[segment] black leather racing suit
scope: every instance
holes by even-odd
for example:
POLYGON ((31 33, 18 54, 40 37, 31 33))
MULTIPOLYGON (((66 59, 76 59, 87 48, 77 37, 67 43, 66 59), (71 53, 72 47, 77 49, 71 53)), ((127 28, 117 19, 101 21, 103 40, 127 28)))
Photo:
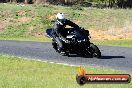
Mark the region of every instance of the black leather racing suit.
POLYGON ((64 40, 65 38, 62 36, 64 35, 66 31, 65 30, 66 25, 70 26, 74 28, 79 28, 79 26, 71 21, 66 19, 62 19, 64 20, 56 20, 54 23, 53 28, 53 32, 52 33, 54 38, 57 42, 59 46, 62 51, 64 50, 63 46, 64 46, 61 39, 60 38, 61 36, 64 40))

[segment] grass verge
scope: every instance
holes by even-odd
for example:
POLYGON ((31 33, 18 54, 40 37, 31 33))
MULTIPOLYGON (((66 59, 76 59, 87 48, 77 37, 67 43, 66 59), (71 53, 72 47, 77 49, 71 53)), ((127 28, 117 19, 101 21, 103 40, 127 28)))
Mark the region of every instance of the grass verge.
POLYGON ((88 8, 80 7, 82 8, 81 10, 77 9, 73 9, 73 7, 60 6, 50 5, 46 5, 42 4, 38 5, 32 4, 34 5, 24 5, 18 4, 0 3, 0 39, 9 40, 24 40, 43 41, 47 41, 47 39, 45 38, 46 40, 42 40, 44 36, 43 35, 45 30, 48 28, 52 27, 53 24, 50 22, 55 19, 55 15, 59 12, 64 12, 66 15, 67 19, 69 19, 73 21, 86 29, 105 30, 111 30, 113 34, 118 34, 117 30, 119 30, 123 29, 123 31, 119 32, 119 34, 126 33, 131 33, 132 31, 132 10, 126 9, 102 9, 92 8, 88 8))
POLYGON ((94 41, 95 44, 102 45, 113 46, 117 46, 128 47, 132 47, 132 40, 105 40, 103 41, 94 41))
POLYGON ((4 38, 0 38, 0 40, 10 40, 23 41, 28 41, 41 42, 51 42, 51 39, 45 37, 41 38, 29 37, 31 38, 10 38, 6 39, 4 38))
MULTIPOLYGON (((52 64, 41 62, 30 60, 31 59, 26 60, 22 58, 8 56, 6 55, 0 55, 0 88, 81 88, 76 82, 75 78, 77 71, 78 67, 74 67, 66 66, 62 65, 52 64)), ((89 84, 82 86, 81 87, 83 88, 103 88, 101 87, 108 88, 130 88, 132 87, 132 83, 128 84, 89 84)), ((120 71, 109 69, 100 68, 94 67, 89 67, 91 66, 85 68, 88 74, 89 73, 93 74, 102 73, 107 74, 114 73, 112 74, 125 73, 120 71)))

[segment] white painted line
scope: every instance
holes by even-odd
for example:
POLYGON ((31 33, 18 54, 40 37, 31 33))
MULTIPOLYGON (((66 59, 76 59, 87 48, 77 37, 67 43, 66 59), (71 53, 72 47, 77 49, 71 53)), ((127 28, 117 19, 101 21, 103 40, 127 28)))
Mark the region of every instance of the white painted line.
POLYGON ((48 63, 52 64, 56 64, 68 66, 73 67, 79 67, 79 65, 76 65, 64 63, 60 63, 48 61, 41 60, 39 59, 34 59, 30 58, 18 57, 21 59, 30 60, 34 60, 35 61, 48 63))

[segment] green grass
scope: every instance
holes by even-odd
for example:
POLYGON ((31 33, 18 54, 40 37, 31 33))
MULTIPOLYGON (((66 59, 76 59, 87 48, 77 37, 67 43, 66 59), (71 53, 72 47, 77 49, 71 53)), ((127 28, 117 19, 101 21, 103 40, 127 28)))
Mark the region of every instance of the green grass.
POLYGON ((104 45, 115 46, 119 46, 128 47, 132 47, 132 40, 107 40, 103 41, 96 41, 93 43, 100 45, 104 45))
MULTIPOLYGON (((132 18, 132 10, 126 9, 106 9, 88 8, 83 8, 82 6, 82 10, 74 9, 73 8, 73 7, 60 6, 50 5, 41 5, 43 4, 38 5, 32 4, 34 5, 27 5, 23 6, 14 4, 6 4, 0 3, 0 26, 3 25, 6 27, 2 29, 0 29, 0 39, 3 40, 15 40, 34 41, 52 41, 43 35, 45 30, 48 28, 52 27, 51 19, 52 21, 53 20, 52 16, 54 16, 59 12, 63 12, 65 13, 67 18, 74 21, 78 24, 86 29, 87 29, 108 30, 114 27, 115 29, 113 30, 118 30, 118 28, 123 28, 127 26, 131 26, 132 18), (22 18, 25 17, 30 20, 28 20, 24 22, 18 22, 18 20, 22 18), (48 18, 50 17, 52 19, 48 18)), ((131 46, 131 40, 128 42, 117 41, 117 43, 116 40, 114 42, 108 41, 101 42, 95 41, 93 41, 98 43, 96 44, 112 45, 131 46)), ((128 40, 124 40, 122 41, 126 41, 128 40)), ((130 32, 130 27, 129 30, 130 32)))
POLYGON ((29 38, 7 38, 9 39, 5 38, 0 38, 0 40, 10 40, 23 41, 28 41, 41 42, 51 42, 51 39, 46 37, 42 38, 30 37, 31 38, 27 37, 29 38))
MULTIPOLYGON (((13 57, 15 56, 0 55, 0 88, 80 88, 80 86, 77 84, 75 79, 78 69, 78 67, 73 67, 61 65, 53 64, 42 62, 35 61, 28 59, 29 60, 23 58, 13 57)), ((127 73, 125 72, 119 71, 111 69, 102 68, 87 66, 89 67, 85 67, 87 73, 90 74, 118 74, 127 73)), ((132 83, 128 84, 89 84, 82 86, 81 87, 84 88, 103 88, 101 87, 108 88, 130 88, 132 87, 132 83)))

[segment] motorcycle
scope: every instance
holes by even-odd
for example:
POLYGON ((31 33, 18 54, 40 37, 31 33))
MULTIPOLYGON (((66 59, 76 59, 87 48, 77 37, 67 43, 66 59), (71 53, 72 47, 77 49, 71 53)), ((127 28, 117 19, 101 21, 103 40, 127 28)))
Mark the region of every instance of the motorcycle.
POLYGON ((60 50, 59 51, 59 47, 58 43, 53 36, 53 29, 47 29, 46 32, 48 36, 52 39, 52 45, 55 50, 62 55, 70 56, 68 55, 72 54, 81 55, 81 56, 86 57, 92 57, 101 58, 101 53, 98 47, 92 43, 90 42, 90 38, 91 38, 88 30, 86 30, 83 28, 66 28, 63 37, 65 37, 65 39, 61 37, 58 38, 62 41, 62 42, 64 46, 64 51, 66 52, 62 54, 60 50))

